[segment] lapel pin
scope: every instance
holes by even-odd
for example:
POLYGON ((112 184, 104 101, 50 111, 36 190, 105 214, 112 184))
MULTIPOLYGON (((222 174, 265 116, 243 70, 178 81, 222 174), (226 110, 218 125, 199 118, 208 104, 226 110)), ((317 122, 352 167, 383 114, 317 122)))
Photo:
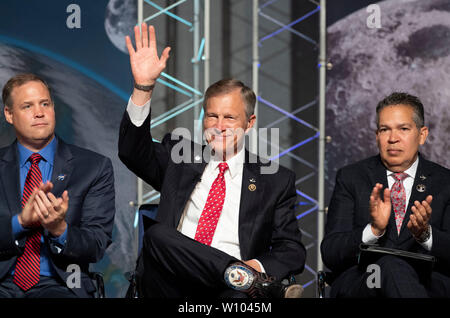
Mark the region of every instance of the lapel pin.
POLYGON ((426 176, 422 175, 421 174, 419 178, 422 180, 422 181, 426 179, 426 176))
POLYGON ((60 174, 62 175, 58 175, 57 178, 58 181, 63 181, 65 179, 66 175, 64 174, 60 174))
POLYGON ((426 190, 426 186, 422 184, 418 184, 416 187, 416 190, 419 192, 424 192, 426 190))
POLYGON ((196 161, 200 161, 201 159, 202 158, 198 155, 196 155, 194 159, 196 161))
POLYGON ((252 178, 248 180, 251 182, 254 183, 256 182, 256 179, 252 178))
POLYGON ((256 190, 256 185, 254 184, 250 184, 248 187, 249 190, 253 192, 254 191, 256 190))

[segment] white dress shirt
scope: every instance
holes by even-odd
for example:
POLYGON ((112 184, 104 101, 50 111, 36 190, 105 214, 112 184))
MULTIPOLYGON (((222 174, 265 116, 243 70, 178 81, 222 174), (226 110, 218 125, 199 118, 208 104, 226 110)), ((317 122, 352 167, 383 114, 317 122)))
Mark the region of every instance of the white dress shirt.
MULTIPOLYGON (((238 153, 227 161, 228 167, 224 174, 226 189, 226 193, 223 207, 211 244, 211 246, 223 251, 241 260, 239 241, 239 209, 241 192, 243 168, 243 164, 245 157, 245 153, 242 148, 238 153)), ((211 160, 207 165, 201 177, 201 181, 197 183, 186 205, 181 219, 178 228, 181 233, 191 238, 194 238, 199 220, 206 202, 210 189, 219 172, 218 166, 222 161, 211 160)))
MULTIPOLYGON (((411 167, 404 171, 408 176, 403 180, 403 185, 405 189, 406 199, 406 204, 407 206, 411 195, 415 177, 417 170, 419 160, 419 156, 415 161, 411 166, 411 167)), ((372 244, 377 242, 379 238, 381 238, 384 234, 378 236, 374 235, 371 229, 371 224, 369 223, 365 228, 363 232, 362 242, 368 244, 372 244)), ((396 180, 394 177, 394 172, 387 169, 386 171, 388 182, 389 189, 391 189, 396 180)), ((424 243, 420 243, 426 250, 431 251, 432 243, 432 239, 431 226, 430 228, 430 238, 426 241, 424 243)), ((408 208, 408 206, 405 207, 408 208)))
MULTIPOLYGON (((226 188, 226 192, 224 204, 211 244, 211 246, 220 250, 238 259, 241 259, 239 240, 239 210, 245 154, 244 147, 238 153, 227 161, 229 167, 224 173, 226 188)), ((204 207, 211 187, 219 172, 218 164, 222 161, 216 161, 212 158, 205 168, 200 180, 195 187, 185 207, 177 229, 183 234, 190 238, 194 239, 198 222, 204 207)), ((136 126, 141 126, 149 114, 150 110, 150 100, 142 106, 136 106, 130 98, 128 104, 127 109, 131 122, 136 126)), ((261 267, 262 272, 264 272, 264 266, 257 260, 256 260, 261 267)))

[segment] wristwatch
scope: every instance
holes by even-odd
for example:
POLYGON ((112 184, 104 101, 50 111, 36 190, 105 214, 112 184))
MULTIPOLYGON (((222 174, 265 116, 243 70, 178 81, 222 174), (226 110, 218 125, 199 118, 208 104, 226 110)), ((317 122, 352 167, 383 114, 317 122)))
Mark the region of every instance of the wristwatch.
POLYGON ((430 229, 430 225, 428 225, 427 229, 424 231, 422 233, 419 237, 416 237, 416 241, 420 243, 423 243, 427 241, 430 237, 431 233, 430 229))
POLYGON ((155 85, 154 84, 152 85, 140 85, 135 82, 134 81, 134 86, 136 89, 148 92, 153 89, 155 85))

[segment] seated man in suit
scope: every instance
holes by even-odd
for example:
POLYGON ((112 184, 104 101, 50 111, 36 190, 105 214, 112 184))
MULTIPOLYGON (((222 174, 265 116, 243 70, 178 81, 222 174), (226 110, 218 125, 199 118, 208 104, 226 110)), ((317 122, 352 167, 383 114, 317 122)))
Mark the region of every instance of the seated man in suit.
POLYGON ((161 193, 156 223, 146 230, 137 269, 139 288, 143 296, 150 297, 216 296, 225 297, 299 297, 303 288, 299 285, 285 286, 279 282, 287 276, 301 272, 305 262, 305 253, 294 212, 296 197, 294 173, 282 167, 274 174, 261 174, 262 163, 248 163, 249 154, 243 147, 244 133, 253 126, 255 119, 253 112, 256 97, 250 89, 237 80, 223 80, 211 85, 206 92, 204 104, 205 116, 203 123, 208 146, 204 148, 178 136, 167 134, 161 143, 153 142, 150 130, 150 100, 155 82, 162 71, 168 58, 169 48, 164 50, 159 60, 157 53, 154 27, 142 24, 142 38, 139 29, 135 28, 136 52, 132 46, 130 38, 126 38, 135 86, 121 124, 119 142, 119 156, 129 169, 161 193), (183 153, 180 160, 180 148, 183 153))
POLYGON ((51 297, 61 298, 92 297, 95 287, 88 276, 89 263, 94 263, 100 260, 111 241, 115 206, 114 180, 112 166, 110 159, 88 150, 67 144, 55 135, 55 114, 54 105, 49 88, 44 80, 33 74, 21 74, 13 77, 4 85, 3 92, 4 114, 7 122, 13 125, 17 139, 11 145, 0 149, 0 297, 28 298, 51 297))
POLYGON ((379 149, 378 155, 340 169, 337 174, 335 187, 328 210, 325 236, 321 245, 322 258, 326 266, 338 275, 331 287, 331 297, 435 297, 450 297, 450 291, 450 175, 449 170, 425 159, 419 152, 419 146, 424 144, 429 132, 424 123, 424 108, 419 98, 405 93, 393 93, 380 102, 376 108, 377 116, 376 142, 379 149), (379 284, 368 284, 368 280, 374 283, 375 276, 370 277, 375 271, 357 267, 359 247, 361 243, 371 244, 418 253, 433 255, 437 260, 433 270, 423 271, 412 262, 397 256, 379 256, 374 264, 379 267, 379 284))

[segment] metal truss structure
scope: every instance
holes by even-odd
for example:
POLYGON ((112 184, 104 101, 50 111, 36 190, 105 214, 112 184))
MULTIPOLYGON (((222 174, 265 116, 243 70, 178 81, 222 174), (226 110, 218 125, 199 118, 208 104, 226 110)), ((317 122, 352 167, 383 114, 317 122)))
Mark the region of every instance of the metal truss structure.
MULTIPOLYGON (((263 50, 266 43, 283 33, 290 32, 292 36, 311 44, 311 49, 319 48, 320 54, 317 58, 319 62, 319 97, 303 105, 277 105, 271 101, 271 96, 266 96, 258 93, 259 112, 263 112, 265 107, 276 111, 280 117, 264 126, 267 128, 276 126, 283 122, 292 121, 294 125, 300 125, 305 132, 302 139, 296 140, 290 137, 289 144, 279 144, 279 155, 270 159, 278 159, 284 156, 289 156, 293 165, 302 165, 302 174, 297 176, 296 185, 299 202, 296 208, 296 214, 300 224, 302 218, 312 213, 317 213, 317 233, 312 233, 302 229, 304 243, 307 249, 316 249, 317 261, 308 259, 304 270, 310 275, 301 275, 300 282, 305 289, 315 287, 317 269, 321 271, 323 267, 320 255, 320 243, 323 237, 324 215, 324 148, 325 142, 324 133, 325 101, 324 97, 325 87, 325 40, 326 32, 325 9, 325 0, 318 2, 309 0, 314 4, 315 8, 290 22, 281 21, 270 14, 270 7, 276 6, 280 0, 269 0, 263 1, 253 0, 254 6, 254 14, 253 19, 254 29, 258 30, 258 24, 257 19, 263 19, 273 24, 274 28, 253 40, 253 74, 258 74, 259 70, 263 70, 268 60, 259 61, 259 52, 263 50), (320 39, 314 39, 293 28, 315 14, 320 14, 320 39), (298 152, 293 151, 309 143, 318 143, 317 162, 311 162, 301 156, 298 152), (317 127, 302 116, 302 112, 309 108, 319 106, 319 122, 317 127), (318 186, 317 191, 317 196, 307 193, 309 191, 303 189, 302 185, 311 178, 316 178, 318 186), (312 261, 317 266, 311 265, 312 261)), ((254 76, 254 90, 258 92, 258 76, 254 76)), ((277 55, 272 55, 268 59, 276 59, 277 55)))
MULTIPOLYGON (((174 3, 167 7, 163 8, 154 1, 148 0, 137 0, 138 6, 138 15, 137 20, 139 26, 144 22, 151 24, 153 19, 161 15, 165 15, 181 24, 186 28, 186 32, 192 33, 192 37, 194 50, 193 55, 190 61, 194 73, 193 83, 189 84, 166 73, 162 72, 158 82, 184 97, 183 102, 151 120, 151 128, 154 128, 187 111, 194 109, 194 118, 201 120, 203 115, 200 106, 203 100, 203 95, 200 85, 200 63, 204 63, 205 82, 209 82, 206 74, 210 72, 206 68, 209 58, 207 40, 202 34, 207 34, 206 28, 200 29, 200 0, 193 0, 194 7, 192 22, 170 11, 174 9, 188 1, 189 0, 181 0, 174 3), (144 14, 145 5, 154 9, 151 15, 146 17, 144 14)), ((145 192, 143 180, 137 178, 137 202, 130 202, 138 208, 140 205, 157 201, 159 198, 160 194, 154 190, 145 192)), ((136 214, 134 227, 137 228, 138 216, 137 210, 136 214)), ((196 127, 198 131, 202 127, 196 127)), ((205 3, 205 6, 209 4, 205 3)))
MULTIPOLYGON (((316 213, 317 233, 302 229, 305 246, 309 249, 314 249, 318 259, 308 260, 305 269, 306 274, 300 275, 300 282, 305 289, 315 289, 316 271, 323 269, 319 246, 323 236, 324 220, 324 190, 325 106, 325 74, 326 70, 325 39, 326 34, 325 9, 326 0, 308 1, 316 5, 314 9, 290 22, 285 22, 292 17, 284 17, 283 21, 278 17, 271 15, 270 7, 276 7, 279 0, 253 0, 253 17, 252 60, 248 62, 252 69, 252 88, 257 94, 257 105, 255 111, 257 118, 259 114, 269 110, 277 114, 276 119, 266 124, 261 128, 280 127, 288 122, 292 125, 301 125, 307 137, 296 140, 290 137, 289 144, 284 143, 274 144, 268 140, 259 140, 269 144, 277 149, 277 155, 271 157, 270 160, 278 160, 283 157, 289 157, 291 163, 302 166, 303 175, 297 175, 296 186, 298 197, 298 203, 296 207, 296 214, 300 225, 302 218, 316 213), (261 72, 274 56, 264 59, 260 59, 261 54, 273 39, 287 32, 310 44, 312 49, 319 48, 318 64, 319 80, 319 97, 303 105, 278 105, 272 100, 270 95, 265 93, 259 94, 259 80, 261 72), (313 39, 293 28, 313 15, 320 15, 320 39, 313 39), (317 162, 311 162, 301 156, 297 150, 308 143, 317 143, 317 162), (301 116, 304 111, 318 106, 318 123, 313 124, 301 116), (302 184, 313 178, 317 178, 317 189, 313 189, 312 194, 302 188, 302 184), (269 32, 260 28, 260 20, 272 25, 273 29, 269 32)), ((193 49, 191 61, 194 74, 191 85, 164 72, 158 80, 159 83, 166 86, 185 97, 183 102, 151 120, 151 129, 189 110, 194 110, 194 119, 202 120, 203 113, 200 106, 202 101, 204 89, 209 85, 210 14, 210 5, 215 4, 209 0, 180 0, 164 8, 150 0, 138 0, 138 22, 148 22, 160 15, 165 15, 183 25, 192 35, 193 49), (192 21, 173 13, 173 9, 184 4, 189 1, 193 2, 192 21), (152 14, 144 18, 144 5, 153 7, 152 14), (203 88, 200 87, 200 75, 203 70, 203 88), (203 11, 203 28, 200 27, 201 11, 203 11)), ((154 190, 145 192, 142 180, 138 179, 138 190, 136 206, 147 203, 156 202, 159 198, 159 193, 154 190)), ((257 145, 257 142, 251 142, 250 145, 257 145)), ((252 134, 253 138, 258 138, 256 134, 252 134)), ((138 219, 136 214, 135 228, 138 219)), ((255 130, 260 127, 256 123, 255 130)), ((193 127, 200 131, 201 127, 193 127)), ((249 151, 257 152, 255 148, 249 151)))

